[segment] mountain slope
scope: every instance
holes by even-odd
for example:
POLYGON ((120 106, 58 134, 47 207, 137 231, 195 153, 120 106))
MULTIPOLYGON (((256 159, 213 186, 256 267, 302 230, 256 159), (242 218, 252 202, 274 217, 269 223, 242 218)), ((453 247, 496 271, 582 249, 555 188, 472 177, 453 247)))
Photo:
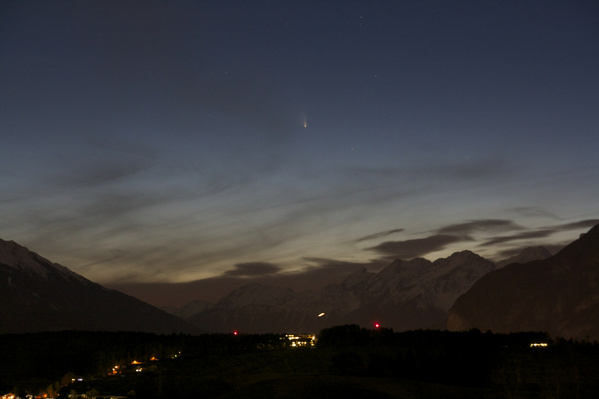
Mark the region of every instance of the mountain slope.
POLYGON ((476 327, 482 330, 491 330, 495 332, 505 332, 539 330, 548 332, 553 335, 583 339, 587 338, 599 339, 599 224, 553 256, 546 259, 520 264, 512 264, 488 274, 482 278, 467 292, 457 299, 449 314, 448 325, 449 330, 463 330, 476 327))
POLYGON ((537 246, 535 247, 530 247, 526 248, 518 254, 504 260, 497 262, 496 267, 501 268, 508 265, 512 263, 526 263, 535 260, 539 260, 547 258, 551 256, 551 253, 544 247, 537 246))
POLYGON ((63 266, 53 263, 46 259, 11 241, 0 240, 0 333, 23 333, 45 331, 72 330, 127 331, 138 331, 160 333, 172 333, 176 332, 193 333, 199 330, 175 317, 137 299, 116 291, 107 289, 82 277, 63 266))

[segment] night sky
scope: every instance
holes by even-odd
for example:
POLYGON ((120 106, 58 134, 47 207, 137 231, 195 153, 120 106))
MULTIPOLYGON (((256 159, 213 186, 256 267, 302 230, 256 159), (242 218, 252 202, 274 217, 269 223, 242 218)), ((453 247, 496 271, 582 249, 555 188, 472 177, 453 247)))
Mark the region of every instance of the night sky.
POLYGON ((181 304, 192 299, 216 300, 235 287, 255 281, 302 290, 339 282, 358 267, 377 271, 393 259, 421 257, 433 260, 467 249, 493 260, 505 259, 526 246, 543 245, 554 251, 599 222, 599 2, 595 1, 79 1, 4 1, 0 2, 0 239, 12 240, 96 282, 128 292, 157 305, 181 304))

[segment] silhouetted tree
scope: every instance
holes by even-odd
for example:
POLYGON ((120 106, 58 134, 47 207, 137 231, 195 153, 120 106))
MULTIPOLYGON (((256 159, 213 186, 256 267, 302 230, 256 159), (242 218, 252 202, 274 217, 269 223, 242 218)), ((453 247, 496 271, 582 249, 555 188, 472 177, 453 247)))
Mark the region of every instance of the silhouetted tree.
POLYGON ((322 347, 330 346, 331 347, 337 347, 344 346, 342 347, 365 345, 371 342, 371 336, 368 330, 361 328, 358 325, 353 324, 349 325, 337 326, 324 329, 320 332, 318 339, 318 345, 322 347))

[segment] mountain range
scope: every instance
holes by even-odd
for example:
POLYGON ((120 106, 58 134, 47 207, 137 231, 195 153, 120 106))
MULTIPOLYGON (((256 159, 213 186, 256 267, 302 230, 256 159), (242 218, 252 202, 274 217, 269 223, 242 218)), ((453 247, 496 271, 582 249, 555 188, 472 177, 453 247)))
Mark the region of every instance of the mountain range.
POLYGON ((178 318, 135 298, 120 292, 108 289, 88 280, 65 267, 50 261, 12 241, 0 240, 0 333, 28 333, 44 331, 77 330, 112 331, 137 331, 159 333, 197 333, 198 329, 178 318))
MULTIPOLYGON (((350 274, 341 284, 330 285, 321 290, 295 293, 290 288, 266 286, 254 283, 235 290, 211 307, 206 308, 188 319, 190 323, 211 332, 238 330, 256 332, 317 332, 326 327, 342 324, 357 324, 371 328, 374 323, 397 330, 428 328, 445 329, 449 309, 457 298, 464 293, 482 276, 496 269, 496 264, 469 251, 463 251, 433 262, 418 257, 409 261, 396 260, 376 274, 363 269, 350 274)), ((547 251, 533 250, 520 255, 519 259, 531 260, 550 255, 547 251)))
POLYGON ((167 309, 175 316, 123 293, 103 287, 11 241, 0 240, 0 333, 18 333, 66 330, 137 331, 163 333, 230 332, 236 330, 249 333, 316 333, 327 327, 344 324, 357 324, 371 329, 375 324, 396 330, 431 329, 468 330, 474 328, 496 332, 546 331, 553 335, 581 339, 599 339, 599 224, 554 255, 540 247, 530 248, 514 257, 494 263, 470 251, 462 251, 432 262, 425 259, 395 260, 378 272, 361 269, 349 275, 340 284, 332 284, 320 290, 296 292, 287 287, 275 287, 254 283, 238 288, 215 303, 196 301, 180 309, 167 309))

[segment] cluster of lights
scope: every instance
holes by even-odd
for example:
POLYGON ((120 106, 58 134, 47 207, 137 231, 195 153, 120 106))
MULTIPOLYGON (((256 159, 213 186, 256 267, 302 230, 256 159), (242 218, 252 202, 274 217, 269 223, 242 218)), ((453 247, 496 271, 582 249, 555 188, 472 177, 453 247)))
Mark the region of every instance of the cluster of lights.
POLYGON ((547 347, 548 345, 547 343, 543 342, 539 343, 531 343, 530 345, 531 349, 533 347, 547 347))
MULTIPOLYGON (((146 362, 144 362, 136 360, 131 361, 131 365, 136 366, 135 368, 135 372, 142 372, 143 370, 144 369, 140 366, 146 362)), ((123 368, 119 365, 115 365, 108 374, 109 375, 115 375, 120 374, 123 372, 123 368)), ((160 360, 154 356, 150 357, 150 361, 155 362, 160 360)), ((178 357, 182 354, 179 351, 178 353, 171 356, 173 359, 178 357)), ((76 380, 79 381, 83 381, 80 378, 76 380)), ((72 378, 72 382, 76 381, 72 378)), ((1 397, 0 397, 0 399, 5 399, 1 397)))
POLYGON ((315 347, 316 335, 301 335, 287 334, 286 337, 289 342, 290 340, 290 347, 315 347))

